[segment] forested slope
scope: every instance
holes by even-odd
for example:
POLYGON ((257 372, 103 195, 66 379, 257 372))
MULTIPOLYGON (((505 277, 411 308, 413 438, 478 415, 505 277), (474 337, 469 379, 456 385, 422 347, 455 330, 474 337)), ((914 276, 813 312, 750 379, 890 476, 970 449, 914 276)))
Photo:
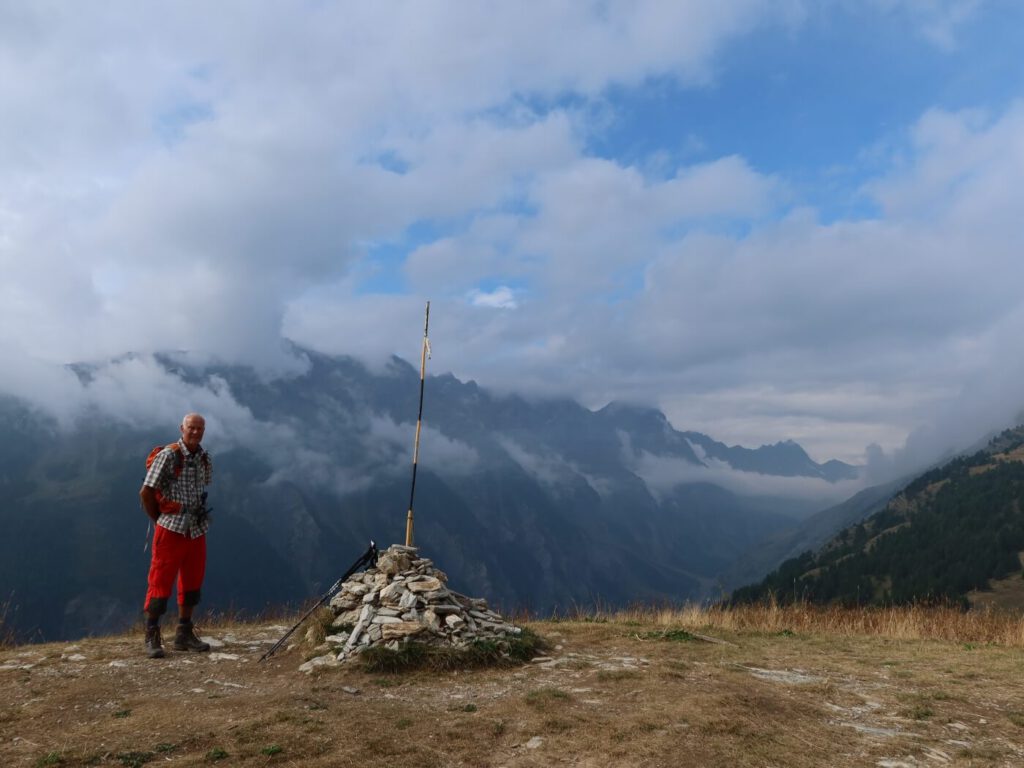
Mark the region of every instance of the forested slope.
POLYGON ((856 525, 846 528, 817 553, 807 552, 785 562, 761 582, 735 591, 732 602, 749 602, 773 595, 781 601, 803 600, 849 604, 901 604, 923 601, 943 601, 967 604, 967 592, 987 588, 991 581, 1021 572, 1020 552, 1024 549, 1024 517, 1020 504, 1024 491, 1024 426, 1004 431, 984 449, 972 455, 956 459, 913 480, 879 512, 856 525))

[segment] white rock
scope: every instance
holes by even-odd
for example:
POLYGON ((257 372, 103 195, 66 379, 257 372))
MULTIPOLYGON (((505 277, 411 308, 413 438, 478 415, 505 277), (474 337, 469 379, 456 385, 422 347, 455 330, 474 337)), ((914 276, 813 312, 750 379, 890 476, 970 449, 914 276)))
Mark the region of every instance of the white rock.
POLYGON ((314 657, 299 667, 299 671, 309 674, 313 672, 316 668, 337 666, 339 661, 332 655, 314 657))
POLYGON ((536 749, 542 746, 544 742, 542 737, 536 736, 530 739, 525 745, 526 748, 531 750, 536 749))
POLYGON ((396 552, 387 552, 378 559, 377 567, 383 574, 390 575, 395 575, 409 570, 412 566, 412 560, 408 553, 396 552))
POLYGON ((421 577, 415 580, 412 580, 407 583, 407 588, 411 591, 417 593, 422 593, 440 590, 442 587, 441 581, 436 578, 432 577, 421 577))
POLYGON ((354 626, 359 620, 362 611, 360 610, 346 610, 338 614, 332 624, 332 628, 337 629, 346 625, 354 626))
POLYGON ((400 623, 387 624, 382 626, 382 638, 385 640, 394 640, 414 635, 426 630, 425 626, 419 622, 398 622, 400 623))
POLYGON ((380 590, 379 596, 382 603, 389 604, 399 601, 406 591, 403 582, 396 581, 386 586, 380 590))

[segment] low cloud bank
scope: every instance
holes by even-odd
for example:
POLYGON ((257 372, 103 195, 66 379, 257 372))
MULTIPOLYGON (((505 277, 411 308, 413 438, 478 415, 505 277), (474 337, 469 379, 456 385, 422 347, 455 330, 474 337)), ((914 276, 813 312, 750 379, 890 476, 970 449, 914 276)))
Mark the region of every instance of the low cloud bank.
POLYGON ((642 450, 632 454, 631 468, 647 485, 653 495, 662 498, 681 485, 692 483, 708 483, 717 485, 741 496, 789 499, 818 503, 824 507, 843 501, 865 487, 864 479, 845 480, 832 483, 820 478, 775 476, 737 470, 721 460, 705 458, 703 467, 680 458, 655 455, 642 450))

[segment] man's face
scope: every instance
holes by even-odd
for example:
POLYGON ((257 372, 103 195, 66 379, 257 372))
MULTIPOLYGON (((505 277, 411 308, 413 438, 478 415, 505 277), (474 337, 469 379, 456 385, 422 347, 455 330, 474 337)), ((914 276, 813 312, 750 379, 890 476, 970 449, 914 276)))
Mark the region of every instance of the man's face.
POLYGON ((180 429, 185 446, 192 452, 198 449, 202 440, 205 429, 205 422, 201 417, 195 416, 189 416, 183 422, 180 429))

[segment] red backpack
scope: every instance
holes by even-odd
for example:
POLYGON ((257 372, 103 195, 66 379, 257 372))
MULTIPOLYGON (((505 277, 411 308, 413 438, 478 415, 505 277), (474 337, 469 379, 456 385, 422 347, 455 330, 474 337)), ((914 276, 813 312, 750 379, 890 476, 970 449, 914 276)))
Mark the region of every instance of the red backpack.
MULTIPOLYGON (((147 457, 145 466, 148 470, 158 454, 166 448, 174 451, 174 478, 179 477, 183 469, 184 459, 179 442, 166 445, 159 445, 154 447, 147 457)), ((164 498, 163 494, 158 490, 154 490, 161 514, 179 514, 182 507, 181 503, 164 498)), ((208 465, 209 458, 203 452, 202 457, 204 465, 208 465)))

